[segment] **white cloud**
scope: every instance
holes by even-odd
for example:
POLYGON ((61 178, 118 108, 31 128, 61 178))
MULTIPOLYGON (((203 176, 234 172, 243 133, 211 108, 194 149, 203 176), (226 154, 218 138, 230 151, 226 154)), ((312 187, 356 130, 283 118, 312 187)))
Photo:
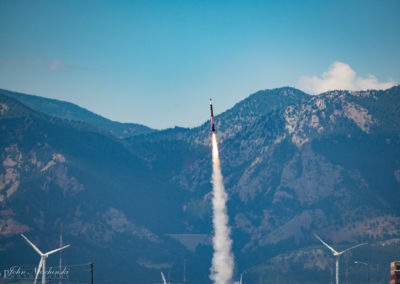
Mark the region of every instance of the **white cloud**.
POLYGON ((61 69, 65 69, 66 67, 67 66, 60 61, 61 60, 55 59, 53 60, 47 65, 50 70, 53 71, 59 70, 61 69))
POLYGON ((392 80, 388 82, 379 82, 377 78, 373 75, 369 75, 365 78, 357 76, 355 71, 347 64, 336 61, 329 67, 328 71, 324 72, 321 77, 315 76, 310 77, 308 76, 303 76, 299 78, 296 84, 296 87, 308 93, 317 94, 331 90, 341 89, 342 90, 356 90, 379 89, 386 89, 398 84, 392 80))

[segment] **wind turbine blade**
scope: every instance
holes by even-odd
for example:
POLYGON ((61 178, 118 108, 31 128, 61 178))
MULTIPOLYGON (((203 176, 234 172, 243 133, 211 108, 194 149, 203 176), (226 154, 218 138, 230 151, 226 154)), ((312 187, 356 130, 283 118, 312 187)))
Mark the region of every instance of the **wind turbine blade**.
POLYGON ((43 264, 43 257, 41 257, 36 273, 35 280, 34 279, 34 284, 36 284, 39 273, 43 264))
POLYGON ((36 252, 42 256, 43 254, 28 238, 22 234, 21 235, 36 251, 36 252))
POLYGON ((163 281, 164 284, 167 284, 166 280, 162 271, 161 274, 163 281))
POLYGON ((367 243, 361 243, 363 244, 359 244, 349 248, 341 252, 339 252, 339 256, 340 255, 344 253, 357 247, 363 246, 369 244, 367 243))
POLYGON ((329 249, 331 250, 333 254, 338 254, 338 252, 331 247, 321 239, 318 235, 314 233, 314 236, 329 249))
POLYGON ((70 246, 71 245, 68 245, 64 246, 60 248, 50 251, 44 254, 48 256, 49 255, 53 253, 57 252, 66 248, 70 246))

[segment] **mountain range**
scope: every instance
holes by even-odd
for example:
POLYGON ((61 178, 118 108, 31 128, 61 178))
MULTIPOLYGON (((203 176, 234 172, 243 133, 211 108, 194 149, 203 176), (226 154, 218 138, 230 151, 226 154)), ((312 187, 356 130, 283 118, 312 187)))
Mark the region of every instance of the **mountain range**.
MULTIPOLYGON (((210 121, 191 129, 177 127, 164 130, 154 130, 142 125, 113 122, 73 104, 4 90, 0 90, 0 268, 21 264, 37 265, 38 257, 18 234, 24 233, 46 251, 57 247, 60 224, 64 227, 64 241, 73 245, 63 253, 64 264, 95 262, 96 278, 104 283, 159 283, 161 270, 175 283, 182 282, 185 269, 187 283, 209 283, 209 270, 212 254, 210 121)), ((371 278, 378 283, 388 282, 389 262, 397 259, 400 245, 400 85, 386 90, 351 91, 337 90, 313 96, 289 87, 260 91, 251 95, 215 118, 224 183, 229 195, 228 208, 236 266, 235 278, 244 273, 244 283, 321 283, 330 279, 333 266, 331 254, 312 235, 317 233, 338 250, 362 242, 369 242, 368 246, 358 248, 341 259, 347 264, 346 276, 353 283, 365 282, 365 267, 354 264, 354 260, 370 262, 371 278)), ((49 259, 49 265, 56 265, 58 258, 49 259)))

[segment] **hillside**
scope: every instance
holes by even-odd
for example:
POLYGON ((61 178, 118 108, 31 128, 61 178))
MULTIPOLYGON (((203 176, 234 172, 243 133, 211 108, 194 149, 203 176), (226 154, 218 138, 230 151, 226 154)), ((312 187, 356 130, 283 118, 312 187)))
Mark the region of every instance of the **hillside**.
POLYGON ((0 94, 6 95, 19 101, 30 108, 37 111, 51 116, 73 121, 79 121, 87 123, 109 132, 118 137, 122 138, 149 133, 154 131, 156 131, 148 127, 139 124, 129 123, 123 123, 112 121, 76 105, 68 102, 31 95, 0 89, 0 94))
MULTIPOLYGON (((228 204, 236 264, 236 276, 246 271, 246 283, 321 283, 328 280, 332 266, 331 257, 311 234, 315 231, 335 247, 344 248, 362 241, 371 243, 368 247, 361 248, 344 258, 349 263, 359 260, 370 260, 372 275, 386 283, 385 274, 387 263, 395 258, 400 246, 400 209, 398 205, 400 201, 400 86, 388 90, 358 92, 334 91, 312 96, 292 88, 282 88, 257 92, 215 118, 224 181, 230 197, 228 204)), ((20 231, 39 239, 46 231, 53 232, 47 237, 48 243, 56 243, 59 223, 64 222, 66 238, 79 247, 75 252, 71 248, 70 260, 76 259, 82 244, 93 249, 84 251, 86 261, 96 258, 100 266, 106 264, 100 260, 112 251, 113 267, 120 267, 129 257, 134 264, 121 272, 121 280, 129 274, 130 269, 145 279, 141 283, 159 280, 159 270, 171 269, 171 279, 181 281, 184 258, 187 262, 188 283, 207 283, 212 251, 208 237, 212 233, 210 198, 211 159, 209 121, 194 129, 176 128, 128 137, 123 140, 97 130, 97 126, 58 119, 32 110, 7 96, 0 96, 1 157, 0 184, 1 211, 0 218, 0 249, 8 255, 0 263, 36 263, 36 259, 16 255, 18 250, 29 252, 29 247, 21 248, 20 231)), ((350 266, 354 284, 363 279, 363 268, 350 266)))
MULTIPOLYGON (((315 96, 309 96, 294 89, 284 88, 256 93, 238 104, 232 109, 215 118, 217 131, 221 149, 221 160, 225 182, 230 198, 228 206, 232 225, 236 259, 240 270, 255 271, 250 267, 277 257, 299 258, 292 255, 294 250, 308 250, 310 246, 318 245, 312 237, 312 232, 318 232, 331 242, 346 246, 359 241, 374 241, 399 237, 400 212, 399 208, 400 170, 399 130, 400 88, 396 87, 385 91, 350 92, 344 91, 334 91, 315 96)), ((146 145, 143 160, 156 150, 171 145, 184 144, 187 150, 196 147, 204 152, 198 158, 175 166, 168 162, 167 152, 160 156, 146 161, 151 165, 164 164, 163 177, 192 193, 192 199, 185 204, 185 211, 191 223, 195 223, 193 232, 210 227, 210 184, 211 169, 208 140, 209 122, 191 131, 179 130, 163 132, 130 139, 131 146, 146 145)), ((184 153, 174 152, 173 159, 183 161, 188 156, 184 153)), ((311 276, 314 268, 320 270, 321 266, 308 266, 311 276)), ((276 273, 275 266, 268 266, 269 271, 264 273, 276 273)), ((322 265, 324 271, 328 268, 329 261, 322 265)))
POLYGON ((1 132, 0 143, 2 165, 0 169, 0 249, 3 253, 0 259, 0 266, 4 267, 8 263, 36 263, 37 255, 21 241, 19 234, 23 233, 32 238, 40 248, 50 249, 57 245, 57 233, 62 222, 64 225, 65 241, 72 243, 72 247, 64 253, 65 262, 86 263, 91 260, 100 265, 108 265, 110 270, 99 271, 97 276, 106 277, 124 261, 130 261, 130 265, 120 269, 122 274, 135 271, 138 279, 148 279, 154 273, 140 262, 155 264, 172 259, 184 251, 182 247, 162 233, 169 229, 177 230, 183 226, 173 218, 179 215, 179 201, 182 197, 179 192, 155 179, 153 173, 135 156, 134 151, 129 151, 116 139, 84 124, 72 123, 35 112, 9 97, 0 95, 0 124, 1 132), (160 214, 149 214, 149 207, 160 214), (135 255, 133 263, 130 254, 135 255), (2 257, 6 250, 6 257, 2 257))

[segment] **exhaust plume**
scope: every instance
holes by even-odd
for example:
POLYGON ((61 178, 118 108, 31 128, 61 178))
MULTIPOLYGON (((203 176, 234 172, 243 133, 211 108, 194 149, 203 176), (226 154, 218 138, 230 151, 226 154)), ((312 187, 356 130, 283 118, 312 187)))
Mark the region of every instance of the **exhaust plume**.
POLYGON ((215 234, 213 238, 213 243, 214 251, 211 270, 210 279, 214 281, 215 284, 230 284, 232 280, 234 264, 234 258, 231 251, 232 243, 230 236, 230 229, 228 226, 228 219, 226 203, 228 198, 223 182, 223 178, 221 172, 218 148, 215 132, 212 135, 212 151, 213 173, 212 177, 213 191, 213 198, 212 202, 213 208, 213 225, 215 234))

